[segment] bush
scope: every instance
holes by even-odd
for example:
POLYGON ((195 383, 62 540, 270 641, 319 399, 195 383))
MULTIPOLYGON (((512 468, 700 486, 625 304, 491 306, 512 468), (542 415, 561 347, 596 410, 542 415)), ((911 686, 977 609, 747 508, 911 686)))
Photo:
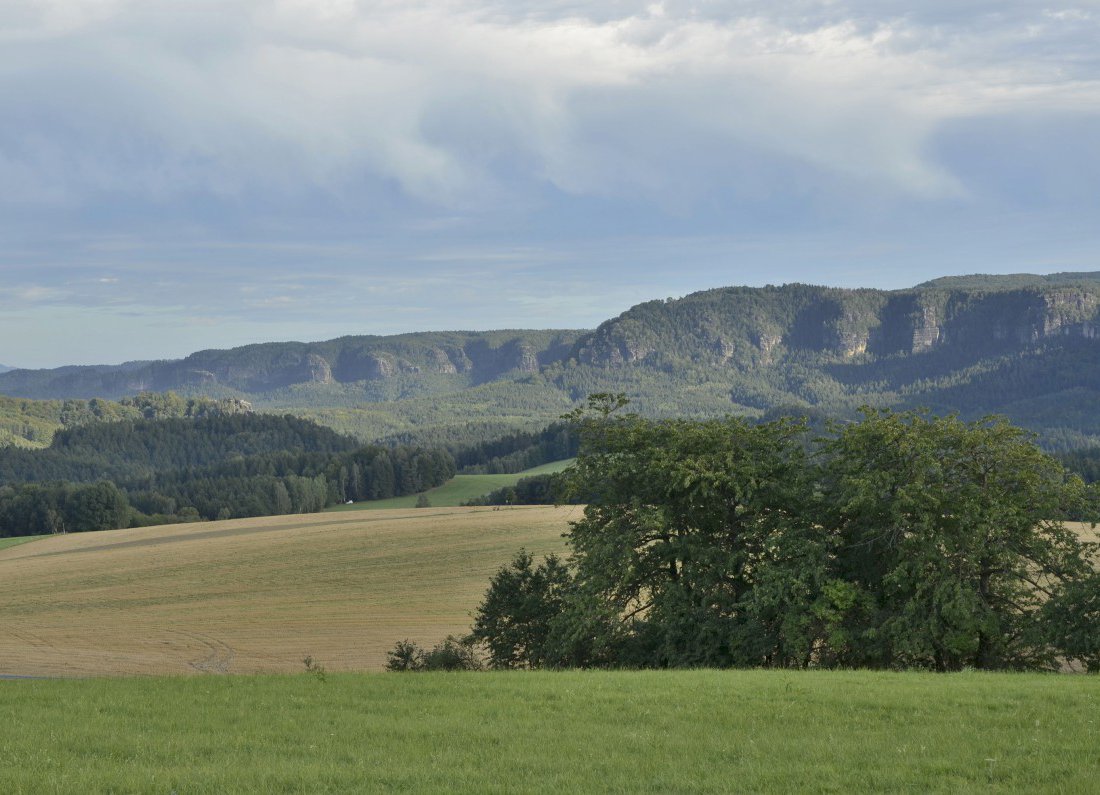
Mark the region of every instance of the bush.
POLYGON ((449 636, 441 643, 436 645, 422 656, 422 666, 420 670, 427 671, 461 671, 480 670, 482 666, 473 649, 471 644, 462 639, 449 636))
POLYGON ((386 667, 387 671, 400 672, 420 670, 420 666, 424 651, 412 641, 405 639, 396 643, 394 648, 387 653, 388 661, 386 667))
POLYGON ((491 580, 489 590, 478 608, 470 639, 482 643, 488 651, 490 666, 494 668, 513 668, 540 667, 546 660, 548 643, 554 621, 564 610, 564 598, 572 583, 569 571, 556 555, 550 555, 537 567, 531 554, 521 549, 509 566, 502 567, 491 580))
POLYGON ((397 642, 392 650, 387 653, 388 659, 386 670, 396 672, 453 671, 466 671, 481 670, 483 667, 469 641, 449 636, 443 641, 427 651, 408 639, 397 642))

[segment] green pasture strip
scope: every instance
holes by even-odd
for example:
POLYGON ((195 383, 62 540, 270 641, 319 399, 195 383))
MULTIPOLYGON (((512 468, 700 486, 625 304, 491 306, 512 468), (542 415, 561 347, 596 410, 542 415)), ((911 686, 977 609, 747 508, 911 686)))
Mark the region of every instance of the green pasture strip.
POLYGON ((528 469, 521 472, 516 475, 517 480, 526 477, 545 474, 551 474, 559 472, 569 467, 575 462, 575 458, 571 458, 552 462, 528 469))
POLYGON ((313 675, 25 681, 0 682, 0 709, 8 729, 0 735, 0 791, 7 793, 162 792, 192 793, 289 792, 795 792, 1095 792, 1100 776, 1100 677, 963 673, 952 675, 850 672, 668 671, 459 674, 340 674, 321 681, 313 675))
POLYGON ((8 537, 0 538, 0 550, 38 539, 46 537, 42 535, 33 535, 31 536, 8 537))
MULTIPOLYGON (((453 507, 503 487, 514 485, 521 478, 560 471, 572 464, 574 458, 542 465, 518 473, 506 474, 457 475, 446 483, 425 492, 432 507, 453 507)), ((360 502, 350 505, 338 505, 326 510, 333 511, 393 509, 414 508, 419 495, 413 494, 393 498, 360 502)))

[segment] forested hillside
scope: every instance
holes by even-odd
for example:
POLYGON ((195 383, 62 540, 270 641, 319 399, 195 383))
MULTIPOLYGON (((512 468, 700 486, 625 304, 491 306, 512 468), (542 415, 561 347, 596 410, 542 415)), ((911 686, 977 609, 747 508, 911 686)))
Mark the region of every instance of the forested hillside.
POLYGON ((445 451, 405 446, 361 446, 357 440, 293 416, 242 414, 186 419, 144 419, 95 424, 58 432, 49 448, 40 451, 11 448, 0 451, 0 536, 95 530, 167 522, 318 511, 338 501, 385 498, 416 493, 441 484, 455 475, 454 459, 445 451))
POLYGON ((36 449, 48 446, 57 430, 84 426, 95 423, 133 419, 196 418, 209 416, 245 413, 251 409, 248 403, 235 399, 214 400, 202 397, 182 397, 171 392, 163 393, 146 392, 116 401, 98 399, 34 400, 0 396, 0 448, 11 446, 36 449))
POLYGON ((458 449, 516 432, 537 432, 593 392, 626 392, 637 411, 647 416, 759 416, 781 405, 848 417, 860 405, 922 407, 974 417, 997 412, 1040 434, 1045 447, 1064 451, 1100 442, 1100 334, 1100 274, 1070 274, 948 277, 904 290, 841 289, 797 284, 759 288, 729 287, 640 304, 590 331, 524 331, 428 333, 381 337, 347 337, 320 343, 276 343, 197 353, 181 361, 0 373, 0 393, 25 397, 116 398, 143 389, 177 389, 189 396, 246 398, 260 412, 295 413, 366 441, 408 442, 458 449))
POLYGON ((291 342, 256 344, 228 350, 205 350, 176 361, 132 362, 116 366, 63 367, 52 370, 17 370, 4 374, 0 393, 35 398, 116 398, 144 391, 178 390, 185 393, 221 396, 255 394, 278 396, 283 389, 282 402, 293 402, 296 385, 325 386, 334 406, 341 394, 358 401, 377 402, 472 386, 509 375, 536 372, 543 366, 566 356, 582 332, 565 330, 537 331, 504 331, 480 332, 432 332, 388 336, 355 336, 314 343, 291 342), (339 385, 356 385, 354 392, 345 392, 339 385))

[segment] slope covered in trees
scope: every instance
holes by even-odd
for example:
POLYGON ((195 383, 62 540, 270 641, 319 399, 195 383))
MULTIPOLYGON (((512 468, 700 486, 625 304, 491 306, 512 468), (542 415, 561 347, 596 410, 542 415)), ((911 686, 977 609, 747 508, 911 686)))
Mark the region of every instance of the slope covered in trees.
POLYGON ((454 461, 447 452, 406 446, 362 446, 356 440, 297 417, 242 414, 210 416, 196 419, 144 419, 95 424, 58 432, 49 448, 42 450, 0 449, 0 536, 80 531, 154 523, 317 511, 338 501, 384 498, 419 492, 443 483, 455 474, 454 461))
POLYGON ((48 446, 57 430, 103 422, 112 422, 127 419, 195 418, 225 414, 247 413, 250 409, 249 404, 235 399, 214 400, 202 397, 183 397, 171 392, 163 393, 144 392, 131 397, 125 397, 116 402, 97 398, 88 399, 38 400, 0 396, 0 448, 12 446, 36 449, 48 446))

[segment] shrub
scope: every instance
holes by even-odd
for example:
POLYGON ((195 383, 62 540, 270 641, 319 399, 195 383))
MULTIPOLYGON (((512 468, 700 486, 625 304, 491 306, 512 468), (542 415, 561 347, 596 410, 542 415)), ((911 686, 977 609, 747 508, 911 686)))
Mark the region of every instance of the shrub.
POLYGON ((449 636, 427 651, 408 639, 397 642, 392 650, 387 653, 388 659, 386 669, 393 672, 452 671, 461 671, 482 670, 482 665, 469 641, 449 636))

